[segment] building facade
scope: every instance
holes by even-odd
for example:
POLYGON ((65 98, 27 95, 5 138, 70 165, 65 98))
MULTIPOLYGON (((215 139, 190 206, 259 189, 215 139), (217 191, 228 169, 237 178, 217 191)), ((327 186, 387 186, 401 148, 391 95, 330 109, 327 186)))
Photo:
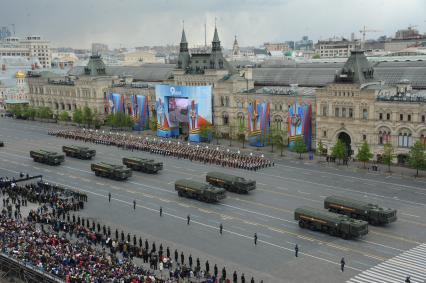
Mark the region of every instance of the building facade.
POLYGON ((0 57, 23 57, 30 61, 33 58, 37 58, 40 63, 42 68, 50 68, 51 64, 51 57, 50 42, 41 38, 40 36, 29 36, 23 39, 20 39, 16 37, 11 37, 5 38, 0 41, 0 57))
POLYGON ((374 75, 374 70, 361 51, 352 51, 351 56, 336 77, 334 82, 329 84, 325 87, 317 90, 316 95, 316 143, 321 140, 330 153, 333 145, 340 139, 345 143, 349 154, 354 156, 365 140, 369 144, 375 159, 380 159, 384 144, 391 143, 394 147, 399 162, 404 162, 408 155, 409 149, 415 141, 420 140, 425 144, 426 130, 425 118, 426 114, 426 93, 422 92, 415 93, 407 82, 403 82, 395 87, 385 85, 374 75))
POLYGON ((318 42, 315 46, 315 50, 317 54, 319 54, 321 58, 345 57, 349 57, 351 50, 355 49, 356 43, 356 42, 349 41, 343 38, 344 39, 338 40, 318 41, 318 42))

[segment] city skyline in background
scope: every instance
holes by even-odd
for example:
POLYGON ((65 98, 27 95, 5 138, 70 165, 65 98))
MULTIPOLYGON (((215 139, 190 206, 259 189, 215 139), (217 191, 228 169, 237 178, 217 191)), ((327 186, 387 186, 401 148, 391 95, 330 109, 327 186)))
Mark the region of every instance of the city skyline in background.
POLYGON ((412 25, 422 33, 426 30, 426 17, 423 12, 426 8, 426 2, 418 0, 405 1, 403 5, 397 0, 383 1, 337 1, 333 0, 321 1, 306 0, 302 1, 252 1, 205 1, 201 3, 191 0, 185 1, 185 5, 177 1, 145 1, 141 4, 136 1, 90 1, 90 5, 80 0, 69 2, 55 2, 44 0, 34 2, 6 0, 8 9, 2 12, 2 25, 15 30, 16 36, 21 37, 32 34, 37 34, 52 41, 52 47, 90 48, 92 42, 102 42, 113 48, 143 46, 168 45, 178 45, 183 19, 188 41, 192 46, 204 45, 205 24, 207 33, 207 44, 210 44, 216 20, 222 46, 231 49, 235 34, 241 46, 258 46, 266 42, 280 42, 290 40, 300 40, 304 34, 315 41, 338 37, 350 38, 353 32, 356 38, 362 38, 360 31, 364 26, 377 32, 367 33, 366 38, 377 38, 383 35, 393 37, 396 30, 412 25))

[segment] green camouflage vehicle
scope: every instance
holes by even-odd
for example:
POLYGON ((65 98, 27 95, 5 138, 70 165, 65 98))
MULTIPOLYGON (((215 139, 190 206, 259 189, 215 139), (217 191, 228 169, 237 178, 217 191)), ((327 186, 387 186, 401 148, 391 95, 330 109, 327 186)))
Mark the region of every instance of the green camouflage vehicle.
POLYGON ((91 166, 91 170, 94 171, 96 176, 100 176, 116 180, 124 180, 132 176, 132 171, 129 169, 121 165, 108 164, 108 163, 101 162, 99 163, 92 163, 91 166))
POLYGON ((302 228, 307 228, 314 231, 319 231, 327 233, 333 236, 339 236, 345 239, 353 238, 365 235, 368 233, 368 222, 360 220, 352 219, 345 215, 342 215, 325 211, 314 208, 306 207, 302 207, 295 210, 295 220, 299 220, 299 226, 302 228))
POLYGON ((133 170, 149 173, 154 174, 154 173, 158 173, 158 171, 163 169, 163 163, 161 162, 156 162, 153 160, 141 158, 133 157, 126 158, 126 157, 122 159, 123 164, 132 169, 133 170))
POLYGON ((38 162, 50 165, 60 165, 60 163, 64 161, 65 158, 64 155, 55 152, 51 152, 44 150, 37 150, 33 151, 30 151, 30 157, 36 162, 38 162))
POLYGON ((221 187, 229 191, 239 193, 247 193, 252 190, 256 189, 256 181, 251 180, 247 180, 241 177, 236 176, 219 172, 209 172, 206 176, 206 181, 211 184, 215 186, 221 187))
POLYGON ((62 150, 65 154, 67 156, 75 157, 81 159, 92 159, 96 154, 96 150, 90 149, 87 147, 85 147, 70 145, 68 146, 64 146, 63 145, 62 150))
POLYGON ((339 196, 328 196, 324 201, 324 208, 328 209, 329 211, 337 213, 346 215, 352 218, 368 221, 371 225, 378 225, 387 224, 393 222, 397 220, 396 209, 382 208, 375 204, 368 203, 363 201, 353 199, 339 196))
POLYGON ((193 198, 201 201, 210 202, 216 202, 225 198, 226 198, 226 193, 225 189, 213 187, 212 185, 198 182, 186 179, 182 179, 175 182, 175 189, 180 197, 184 197, 193 198))

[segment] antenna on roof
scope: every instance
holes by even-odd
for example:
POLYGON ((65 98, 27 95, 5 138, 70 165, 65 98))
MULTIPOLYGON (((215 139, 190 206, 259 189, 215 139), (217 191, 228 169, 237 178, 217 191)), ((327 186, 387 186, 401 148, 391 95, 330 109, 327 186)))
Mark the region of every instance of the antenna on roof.
POLYGON ((207 42, 206 29, 206 19, 205 21, 204 27, 205 29, 205 47, 207 47, 207 42))

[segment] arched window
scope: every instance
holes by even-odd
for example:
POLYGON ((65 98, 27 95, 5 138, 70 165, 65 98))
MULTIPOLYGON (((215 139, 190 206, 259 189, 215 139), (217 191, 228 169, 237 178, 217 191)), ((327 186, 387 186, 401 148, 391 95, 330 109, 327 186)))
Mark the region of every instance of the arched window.
POLYGON ((362 111, 362 117, 364 120, 368 120, 368 112, 366 108, 365 107, 362 111))
POLYGON ((401 129, 398 133, 398 147, 410 147, 412 144, 412 136, 411 132, 407 129, 401 129))
POLYGON ((322 107, 322 116, 327 116, 327 107, 328 106, 324 105, 322 107))
POLYGON ((379 130, 378 139, 378 144, 383 145, 391 142, 391 133, 389 129, 387 128, 382 128, 379 130))
POLYGON ((220 104, 222 107, 225 106, 224 102, 224 98, 222 95, 220 98, 220 104))

